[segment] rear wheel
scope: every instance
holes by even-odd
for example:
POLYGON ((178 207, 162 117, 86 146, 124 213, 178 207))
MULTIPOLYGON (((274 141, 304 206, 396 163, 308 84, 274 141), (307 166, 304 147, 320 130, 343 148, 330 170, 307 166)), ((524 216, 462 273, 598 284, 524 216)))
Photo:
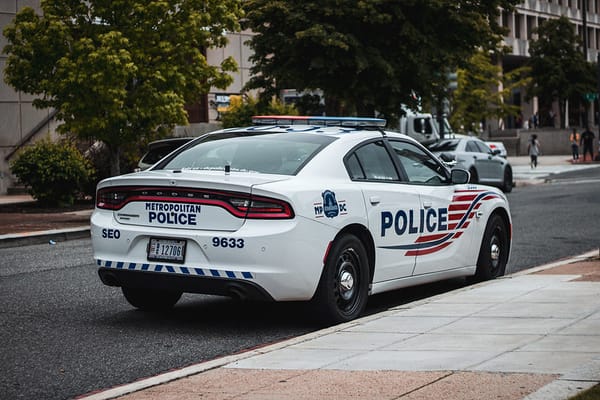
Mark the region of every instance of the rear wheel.
POLYGON ((487 223, 478 258, 476 273, 474 277, 474 281, 482 281, 496 278, 504 275, 508 259, 509 251, 509 234, 505 221, 497 214, 493 214, 490 218, 487 223))
POLYGON ((363 311, 367 303, 369 282, 369 271, 366 251, 361 241, 355 235, 344 235, 334 242, 328 256, 317 291, 313 300, 317 312, 323 322, 335 324, 352 320, 358 317, 363 311))
POLYGON ((151 289, 147 289, 126 287, 122 287, 123 294, 127 301, 133 306, 142 310, 149 311, 162 311, 170 309, 175 305, 182 295, 182 292, 151 289))

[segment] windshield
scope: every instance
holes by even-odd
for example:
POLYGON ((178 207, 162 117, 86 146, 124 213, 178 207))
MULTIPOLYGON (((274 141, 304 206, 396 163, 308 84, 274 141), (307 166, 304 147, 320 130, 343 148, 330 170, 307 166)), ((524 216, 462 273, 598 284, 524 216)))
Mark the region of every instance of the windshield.
POLYGON ((443 140, 429 146, 430 151, 435 152, 450 151, 454 151, 457 147, 459 140, 443 140))
POLYGON ((270 174, 295 175, 316 154, 327 145, 332 142, 335 138, 310 134, 291 133, 257 134, 253 132, 229 132, 221 134, 219 138, 207 138, 184 150, 165 162, 156 169, 177 169, 216 170, 223 171, 229 165, 230 171, 255 172, 270 174))

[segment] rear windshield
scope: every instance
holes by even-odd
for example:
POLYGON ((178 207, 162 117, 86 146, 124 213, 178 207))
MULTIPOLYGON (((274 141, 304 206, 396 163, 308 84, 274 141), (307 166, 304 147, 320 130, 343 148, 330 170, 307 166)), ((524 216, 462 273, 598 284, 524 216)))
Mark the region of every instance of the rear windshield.
POLYGON ((185 140, 181 140, 165 142, 153 145, 151 144, 148 152, 142 158, 141 162, 147 164, 154 164, 177 148, 181 146, 189 141, 189 139, 185 140))
POLYGON ((224 170, 229 165, 230 171, 255 172, 270 174, 295 175, 315 155, 336 138, 311 134, 293 133, 277 133, 269 134, 253 132, 226 132, 214 136, 208 135, 198 142, 166 160, 155 169, 165 169, 224 170))
POLYGON ((452 151, 456 149, 459 142, 459 140, 443 140, 441 141, 433 144, 429 146, 429 149, 433 152, 452 151))

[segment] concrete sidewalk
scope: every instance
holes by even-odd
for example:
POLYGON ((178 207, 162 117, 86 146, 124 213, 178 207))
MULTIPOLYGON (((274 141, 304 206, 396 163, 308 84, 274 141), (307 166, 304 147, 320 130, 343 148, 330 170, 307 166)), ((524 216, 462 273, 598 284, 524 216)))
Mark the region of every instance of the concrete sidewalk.
POLYGON ((540 156, 538 160, 538 166, 535 168, 531 168, 529 156, 507 157, 513 169, 513 175, 516 187, 521 187, 527 185, 542 183, 551 178, 554 174, 585 169, 600 167, 600 162, 583 162, 573 163, 570 155, 561 155, 557 156, 540 156))
POLYGON ((247 400, 280 399, 444 399, 458 400, 501 399, 553 400, 565 399, 600 382, 600 260, 597 249, 577 258, 533 269, 405 305, 374 315, 262 348, 192 366, 84 397, 88 400, 108 399, 117 397, 128 400, 153 399, 242 399, 247 400))

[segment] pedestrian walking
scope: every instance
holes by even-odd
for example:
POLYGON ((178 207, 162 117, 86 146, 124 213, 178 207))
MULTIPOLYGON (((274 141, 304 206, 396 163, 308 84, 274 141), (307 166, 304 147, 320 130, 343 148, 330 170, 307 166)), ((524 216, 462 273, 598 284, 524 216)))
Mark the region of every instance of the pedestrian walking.
POLYGON ((527 151, 530 157, 531 163, 531 167, 532 169, 537 167, 538 161, 538 157, 541 153, 541 146, 536 134, 533 134, 530 139, 528 146, 527 151))
POLYGON ((579 149, 580 135, 577 131, 576 128, 573 128, 572 132, 569 137, 570 145, 571 143, 572 153, 572 158, 573 162, 578 162, 579 160, 579 149))
POLYGON ((581 134, 580 143, 583 147, 583 161, 585 162, 586 158, 586 154, 589 153, 590 155, 590 161, 594 160, 593 142, 594 142, 595 135, 589 128, 589 126, 586 126, 586 130, 581 134))

